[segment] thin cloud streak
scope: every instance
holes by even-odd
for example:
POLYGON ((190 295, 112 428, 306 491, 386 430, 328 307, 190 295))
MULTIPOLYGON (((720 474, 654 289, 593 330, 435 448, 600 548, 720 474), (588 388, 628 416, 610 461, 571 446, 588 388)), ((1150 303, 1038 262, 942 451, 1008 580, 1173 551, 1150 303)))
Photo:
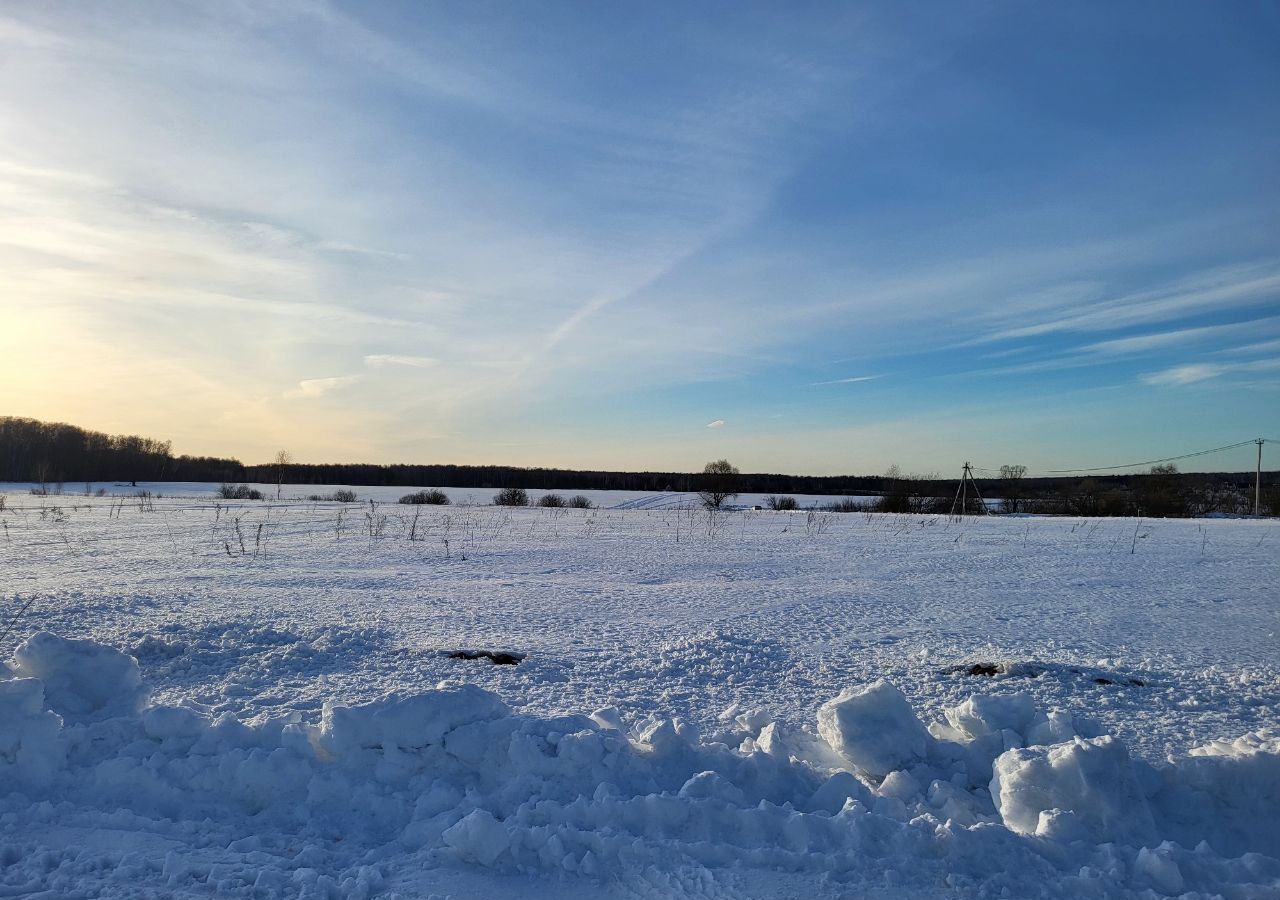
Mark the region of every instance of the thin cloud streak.
POLYGON ((286 392, 285 396, 292 398, 318 398, 338 390, 355 384, 361 380, 362 376, 358 375, 347 375, 321 378, 305 379, 299 382, 297 389, 286 392))
POLYGON ((1143 383, 1155 386, 1181 386, 1217 378, 1229 373, 1248 373, 1280 371, 1280 357, 1243 363, 1197 363, 1178 366, 1143 376, 1143 383))
MULTIPOLYGON (((1046 335, 1057 332, 1082 332, 1110 330, 1133 325, 1165 321, 1205 310, 1221 311, 1225 309, 1255 305, 1274 297, 1280 290, 1280 273, 1257 274, 1257 269, 1230 268, 1202 274, 1191 280, 1164 290, 1143 292, 1085 306, 1085 311, 1031 325, 1002 329, 986 336, 985 340, 998 341, 1046 335)), ((1275 269, 1273 263, 1265 268, 1275 269)))
POLYGON ((881 379, 884 375, 866 375, 862 376, 856 376, 832 380, 815 382, 810 383, 809 386, 819 386, 867 382, 881 379))
POLYGON ((392 366, 425 369, 434 367, 439 364, 439 360, 432 357, 386 354, 371 354, 364 357, 365 364, 374 368, 383 368, 392 366))

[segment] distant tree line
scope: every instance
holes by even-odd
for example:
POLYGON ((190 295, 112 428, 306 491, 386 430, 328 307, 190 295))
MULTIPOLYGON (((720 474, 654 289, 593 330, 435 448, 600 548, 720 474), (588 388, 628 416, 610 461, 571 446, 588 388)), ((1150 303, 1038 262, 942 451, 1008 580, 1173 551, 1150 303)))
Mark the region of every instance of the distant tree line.
MULTIPOLYGON (((288 452, 280 451, 272 461, 252 466, 230 458, 173 455, 171 442, 129 435, 110 435, 60 423, 47 423, 28 418, 0 417, 0 481, 52 484, 97 481, 178 481, 232 483, 475 488, 500 491, 508 488, 553 491, 611 490, 697 492, 713 498, 746 493, 769 494, 785 502, 786 494, 875 498, 868 503, 849 500, 840 505, 841 512, 870 507, 883 512, 949 512, 956 490, 956 478, 903 475, 896 466, 881 476, 811 476, 741 472, 722 459, 698 472, 629 472, 441 464, 407 465, 291 463, 288 452)), ((1092 515, 1184 516, 1252 511, 1253 473, 1180 473, 1171 467, 1157 467, 1146 474, 1045 478, 1027 477, 1023 466, 1002 466, 1000 478, 976 479, 984 497, 1002 499, 1002 511, 1092 515)), ((1280 516, 1280 472, 1264 473, 1264 512, 1280 516)))
POLYGON ((136 481, 221 481, 235 477, 245 469, 238 461, 205 457, 173 456, 171 442, 131 435, 110 435, 62 423, 47 423, 28 418, 0 417, 0 480, 49 484, 73 482, 119 480, 136 481))
MULTIPOLYGON (((992 512, 1090 516, 1141 516, 1169 518, 1224 514, 1247 514, 1253 511, 1254 473, 1180 473, 1174 465, 1155 466, 1145 473, 1101 476, 1025 477, 1025 466, 1001 466, 1000 477, 974 480, 983 496, 993 501, 992 512)), ((957 481, 899 475, 895 467, 885 479, 877 498, 859 503, 836 503, 830 507, 839 511, 862 511, 947 514, 955 510, 957 481)), ((1280 515, 1280 473, 1265 471, 1262 475, 1262 515, 1280 515)), ((970 494, 965 514, 981 513, 981 504, 970 494)))

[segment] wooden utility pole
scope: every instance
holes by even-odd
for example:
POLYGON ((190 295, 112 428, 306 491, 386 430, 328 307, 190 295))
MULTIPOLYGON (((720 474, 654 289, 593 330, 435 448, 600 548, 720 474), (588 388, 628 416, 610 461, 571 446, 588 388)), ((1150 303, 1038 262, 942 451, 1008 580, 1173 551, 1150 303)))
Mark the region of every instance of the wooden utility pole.
POLYGON ((1255 474, 1255 499, 1254 516, 1260 516, 1260 479, 1262 455, 1262 449, 1265 442, 1263 438, 1259 438, 1254 441, 1257 445, 1257 458, 1255 474))

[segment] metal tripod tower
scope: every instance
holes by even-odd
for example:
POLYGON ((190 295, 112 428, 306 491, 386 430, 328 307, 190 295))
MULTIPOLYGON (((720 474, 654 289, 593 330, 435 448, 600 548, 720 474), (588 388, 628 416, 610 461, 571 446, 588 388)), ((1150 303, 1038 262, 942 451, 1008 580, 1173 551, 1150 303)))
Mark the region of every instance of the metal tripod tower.
POLYGON ((972 486, 973 491, 978 500, 985 515, 989 515, 990 511, 985 504, 972 473, 972 465, 967 461, 963 464, 962 475, 951 510, 951 515, 964 515, 967 508, 968 488, 972 486), (960 509, 957 514, 957 505, 960 509))

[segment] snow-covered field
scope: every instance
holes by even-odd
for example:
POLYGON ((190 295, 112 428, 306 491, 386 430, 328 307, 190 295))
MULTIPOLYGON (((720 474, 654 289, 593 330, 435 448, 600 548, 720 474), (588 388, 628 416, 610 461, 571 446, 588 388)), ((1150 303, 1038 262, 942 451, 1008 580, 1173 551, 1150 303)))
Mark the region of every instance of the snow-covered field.
MULTIPOLYGON (((145 486, 164 498, 36 496, 14 486, 0 515, 0 657, 13 656, 0 684, 0 897, 945 897, 1280 896, 1280 522, 911 517, 736 511, 712 517, 668 502, 674 495, 591 496, 607 510, 399 507, 400 489, 355 489, 378 503, 214 503, 208 486, 145 486), (450 657, 457 650, 514 653, 518 665, 450 657)), ((325 491, 285 486, 285 497, 325 491)))
MULTIPOLYGON (((218 483, 196 482, 93 482, 88 484, 48 485, 40 486, 30 483, 0 483, 0 493, 25 497, 35 488, 55 493, 69 503, 76 497, 101 493, 119 496, 134 496, 144 491, 160 497, 213 501, 220 487, 218 483)), ((533 505, 545 494, 557 494, 565 499, 579 495, 587 497, 595 507, 606 509, 668 509, 699 504, 697 493, 671 491, 659 492, 609 490, 545 490, 531 489, 527 492, 533 505)), ((423 487, 403 486, 287 485, 279 490, 282 500, 298 501, 313 496, 328 496, 341 489, 353 491, 361 502, 375 501, 380 504, 394 504, 403 496, 421 491, 423 487)), ((453 505, 490 505, 496 492, 495 488, 472 488, 442 487, 453 505)), ((875 496, 849 497, 842 495, 792 495, 803 508, 826 506, 837 501, 852 499, 859 502, 874 502, 875 496)), ((743 493, 735 496, 729 504, 735 508, 763 506, 768 495, 760 493, 743 493)), ((276 500, 277 484, 249 483, 247 487, 258 490, 267 498, 276 500)))

